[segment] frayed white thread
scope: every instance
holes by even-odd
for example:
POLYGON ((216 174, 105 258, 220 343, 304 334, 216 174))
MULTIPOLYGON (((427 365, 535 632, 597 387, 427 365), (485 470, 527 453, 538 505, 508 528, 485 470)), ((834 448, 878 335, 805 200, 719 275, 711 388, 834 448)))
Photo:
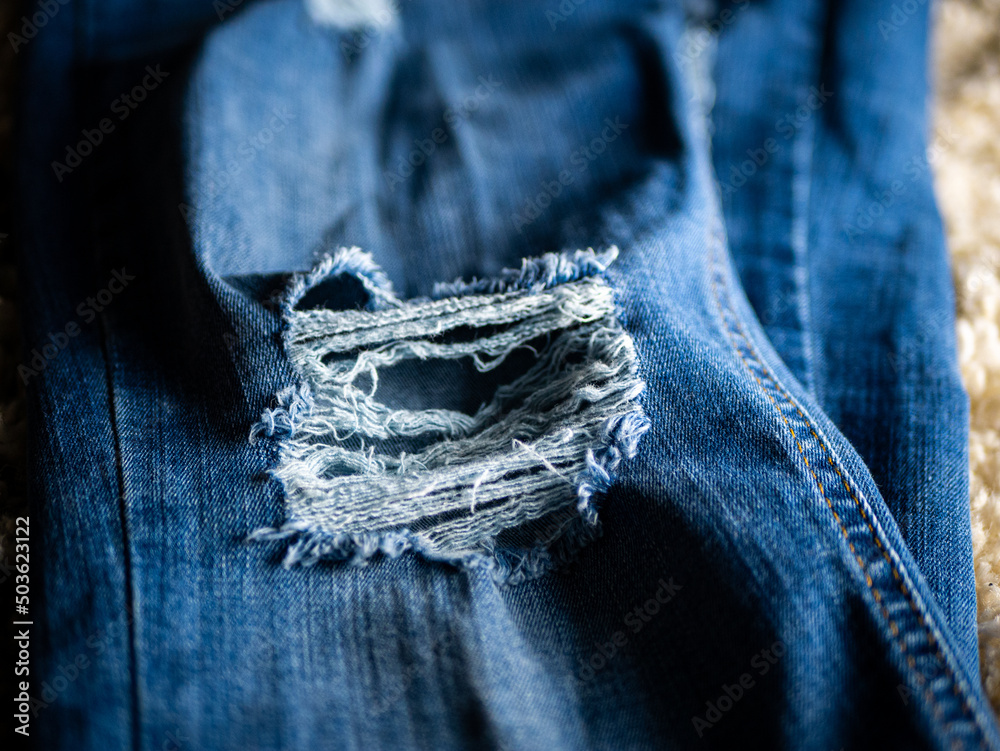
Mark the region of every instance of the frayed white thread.
POLYGON ((649 424, 637 400, 644 386, 638 377, 633 342, 617 321, 612 291, 596 274, 604 270, 618 252, 613 248, 602 254, 582 250, 570 257, 551 254, 524 262, 520 270, 505 271, 496 279, 439 286, 437 298, 400 303, 370 257, 355 248, 323 260, 316 270, 293 280, 286 305, 286 350, 306 385, 279 393, 276 407, 265 411, 251 434, 279 437, 279 462, 273 473, 284 489, 289 519, 279 528, 257 530, 251 538, 292 540, 285 564, 311 564, 324 557, 361 563, 379 552, 392 556, 412 548, 431 558, 487 568, 504 581, 530 579, 566 557, 571 547, 591 539, 597 530, 596 496, 608 489, 622 459, 633 455, 649 424), (493 369, 521 347, 537 354, 526 373, 502 387, 473 416, 447 409, 393 410, 377 400, 378 370, 412 359, 470 359, 481 372, 493 369), (311 287, 334 273, 354 273, 372 286, 373 311, 296 310, 295 305, 311 287), (551 528, 531 549, 510 550, 496 544, 499 534, 560 516, 573 509, 583 526, 574 531, 568 519, 551 528), (429 446, 411 453, 382 453, 375 444, 394 438, 430 438, 429 446), (371 383, 365 389, 354 384, 364 375, 371 383))
POLYGON ((286 320, 296 312, 295 308, 307 292, 326 279, 346 274, 356 278, 370 295, 369 309, 377 309, 403 305, 394 294, 390 280, 374 261, 370 254, 357 247, 341 247, 334 252, 323 256, 310 272, 303 274, 295 275, 283 299, 282 310, 286 320))

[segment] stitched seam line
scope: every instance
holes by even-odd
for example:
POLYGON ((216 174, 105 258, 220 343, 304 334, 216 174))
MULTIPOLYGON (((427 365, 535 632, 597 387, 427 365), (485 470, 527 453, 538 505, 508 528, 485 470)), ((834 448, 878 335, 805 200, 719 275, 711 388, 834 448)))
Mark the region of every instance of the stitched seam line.
MULTIPOLYGON (((975 729, 980 741, 980 748, 986 748, 985 739, 971 709, 968 696, 960 691, 958 681, 942 652, 939 644, 879 537, 861 502, 841 470, 833 460, 831 453, 807 417, 777 381, 760 359, 738 321, 727 294, 724 302, 719 290, 721 271, 717 248, 713 242, 712 259, 713 271, 711 283, 716 302, 722 315, 722 320, 733 347, 758 384, 774 405, 796 443, 797 447, 819 490, 838 524, 851 552, 855 557, 865 577, 865 581, 889 626, 891 632, 919 684, 924 686, 924 696, 932 708, 936 718, 940 719, 943 713, 929 685, 934 679, 928 679, 921 673, 901 636, 900 630, 883 603, 882 594, 876 586, 862 558, 849 538, 845 524, 837 513, 814 469, 809 462, 801 442, 776 400, 758 376, 744 354, 743 349, 731 336, 738 335, 744 342, 747 350, 761 372, 790 406, 794 408, 826 456, 828 462, 858 509, 879 551, 888 564, 901 593, 924 630, 929 644, 952 685, 953 692, 961 701, 961 707, 975 729), (735 323, 735 331, 725 315, 726 310, 732 315, 735 323)), ((965 748, 961 740, 957 738, 950 743, 953 749, 965 748)))

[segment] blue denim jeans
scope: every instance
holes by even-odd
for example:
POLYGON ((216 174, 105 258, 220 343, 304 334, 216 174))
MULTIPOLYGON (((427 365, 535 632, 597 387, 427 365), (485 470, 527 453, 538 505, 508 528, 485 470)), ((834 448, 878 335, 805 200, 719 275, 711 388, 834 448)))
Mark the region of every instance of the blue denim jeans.
POLYGON ((966 469, 967 405, 956 367, 949 268, 927 160, 927 4, 866 0, 737 0, 717 6, 663 2, 473 0, 444 7, 426 0, 389 3, 79 0, 56 8, 25 46, 18 157, 26 380, 31 418, 32 632, 31 737, 41 749, 651 749, 655 748, 1000 749, 1000 737, 979 683, 966 469))

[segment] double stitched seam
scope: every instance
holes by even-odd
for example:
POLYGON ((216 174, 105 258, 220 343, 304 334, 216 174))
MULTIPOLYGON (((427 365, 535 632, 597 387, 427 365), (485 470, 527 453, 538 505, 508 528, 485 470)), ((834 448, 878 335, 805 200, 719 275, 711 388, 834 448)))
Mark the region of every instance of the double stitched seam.
MULTIPOLYGON (((727 294, 719 292, 721 272, 717 249, 713 242, 712 259, 712 289, 731 343, 741 359, 781 416, 821 494, 838 524, 851 552, 855 557, 865 577, 865 581, 889 626, 891 632, 919 684, 924 686, 924 697, 931 706, 936 718, 941 719, 943 713, 929 685, 934 679, 927 680, 917 666, 914 656, 909 653, 898 626, 889 613, 880 590, 876 587, 868 568, 850 540, 846 526, 836 511, 791 424, 776 400, 756 373, 761 372, 771 385, 797 413, 825 454, 828 462, 859 511, 880 553, 887 563, 901 593, 924 630, 929 644, 952 685, 953 692, 960 700, 963 711, 974 727, 980 739, 979 747, 986 748, 985 739, 970 707, 968 697, 960 691, 959 684, 944 655, 937 640, 893 562, 855 492, 807 417, 772 375, 760 359, 738 321, 727 294), (733 334, 743 339, 743 346, 733 339, 733 334), (745 351, 750 355, 756 367, 748 361, 745 351), (729 322, 726 311, 733 317, 733 325, 729 322)), ((961 749, 965 746, 960 739, 954 739, 951 744, 953 749, 961 749)))

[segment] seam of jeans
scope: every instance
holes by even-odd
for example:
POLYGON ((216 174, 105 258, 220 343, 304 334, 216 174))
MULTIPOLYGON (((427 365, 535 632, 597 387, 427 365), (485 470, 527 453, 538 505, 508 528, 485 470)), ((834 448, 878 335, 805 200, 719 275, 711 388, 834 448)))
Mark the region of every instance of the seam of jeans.
MULTIPOLYGON (((868 568, 850 540, 846 526, 834 507, 806 454, 801 441, 776 400, 762 381, 733 336, 738 335, 760 371, 789 405, 794 408, 820 448, 858 510, 878 550, 889 566, 900 592, 926 633, 928 643, 934 650, 941 667, 952 683, 952 691, 961 701, 962 710, 972 723, 979 738, 979 748, 986 748, 986 741, 969 701, 968 693, 961 689, 958 678, 941 649, 941 640, 934 632, 899 573, 862 504, 839 466, 834 462, 832 454, 808 418, 762 362, 739 322, 728 296, 720 294, 719 286, 728 284, 719 256, 718 243, 710 240, 712 273, 711 285, 730 344, 775 407, 789 431, 824 500, 827 504, 862 572, 873 597, 878 604, 894 638, 919 684, 924 686, 924 696, 939 720, 943 713, 930 686, 934 679, 925 677, 920 671, 901 636, 901 632, 888 610, 868 568), (735 330, 724 315, 728 311, 735 323, 735 330)), ((965 748, 960 738, 955 738, 951 744, 953 749, 965 748)), ((950 720, 944 724, 946 729, 951 724, 950 720)))

